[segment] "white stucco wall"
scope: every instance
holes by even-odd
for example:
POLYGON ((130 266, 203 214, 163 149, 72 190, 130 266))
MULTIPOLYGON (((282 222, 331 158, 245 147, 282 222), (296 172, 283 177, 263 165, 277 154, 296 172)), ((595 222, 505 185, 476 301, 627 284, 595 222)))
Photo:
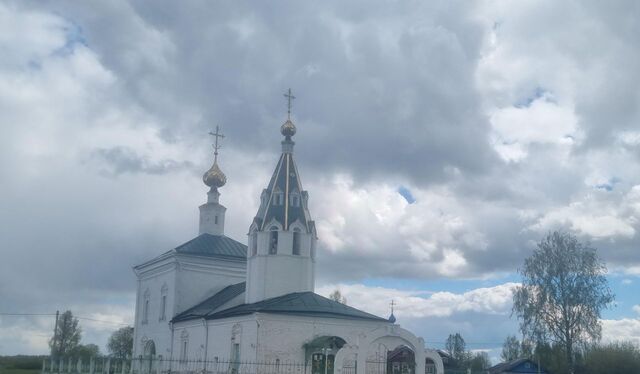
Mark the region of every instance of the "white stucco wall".
POLYGON ((176 274, 176 262, 171 258, 167 257, 152 264, 138 274, 138 282, 134 328, 134 339, 133 356, 137 357, 144 354, 144 345, 151 339, 155 343, 156 354, 166 356, 170 351, 171 340, 169 322, 174 313, 176 274), (163 287, 167 289, 166 316, 164 320, 160 320, 160 311, 163 287), (145 322, 143 312, 147 293, 149 298, 149 307, 147 319, 145 322))
POLYGON ((257 254, 253 255, 251 251, 253 235, 249 235, 249 247, 247 263, 247 283, 246 302, 251 303, 295 292, 314 291, 315 281, 315 260, 312 255, 312 247, 316 239, 312 233, 308 233, 304 227, 297 222, 291 225, 290 230, 278 232, 277 254, 269 254, 269 240, 271 232, 267 229, 272 226, 281 227, 276 221, 265 226, 267 230, 257 232, 257 254), (300 229, 300 255, 293 255, 293 229, 300 229))
POLYGON ((374 357, 377 352, 383 354, 400 346, 406 346, 413 350, 416 358, 416 373, 424 373, 425 357, 431 357, 437 365, 438 373, 442 373, 442 363, 437 354, 431 355, 432 351, 425 350, 424 341, 399 326, 384 322, 366 321, 347 319, 295 316, 257 313, 251 315, 208 321, 198 320, 175 323, 174 328, 174 359, 179 358, 181 337, 187 330, 189 341, 189 358, 227 361, 232 358, 232 344, 238 341, 240 345, 240 361, 275 362, 276 358, 283 362, 290 362, 304 364, 306 359, 304 345, 321 336, 336 336, 342 338, 346 343, 336 356, 336 374, 341 374, 343 360, 358 360, 358 368, 367 368, 366 360, 374 357), (240 329, 240 338, 232 342, 233 331, 237 333, 240 329))
POLYGON ((244 259, 224 259, 198 256, 180 255, 170 253, 134 268, 138 281, 134 333, 134 358, 144 354, 144 346, 148 340, 153 340, 156 350, 156 354, 165 357, 171 356, 172 338, 172 332, 169 322, 174 316, 213 295, 228 285, 245 281, 246 273, 246 264, 244 259), (167 291, 166 319, 160 320, 162 292, 163 286, 167 291), (149 297, 149 309, 147 321, 143 321, 144 300, 147 293, 149 297))

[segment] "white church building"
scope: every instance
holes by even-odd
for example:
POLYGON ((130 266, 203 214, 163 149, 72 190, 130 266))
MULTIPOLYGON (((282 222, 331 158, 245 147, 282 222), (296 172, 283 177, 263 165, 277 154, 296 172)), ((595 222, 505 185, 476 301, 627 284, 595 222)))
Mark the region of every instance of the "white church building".
POLYGON ((293 155, 295 126, 289 118, 280 128, 283 137, 282 152, 271 178, 260 197, 260 206, 252 222, 248 222, 248 243, 227 237, 224 230, 226 208, 219 201, 219 190, 227 181, 217 162, 219 131, 217 131, 213 166, 203 175, 203 182, 209 187, 206 203, 200 206, 199 235, 183 244, 133 268, 137 278, 137 291, 133 357, 152 357, 174 362, 193 360, 205 362, 227 362, 236 373, 241 362, 286 364, 291 362, 302 363, 314 374, 407 373, 444 373, 442 361, 436 350, 425 349, 424 340, 398 325, 392 313, 390 318, 382 318, 314 293, 317 232, 308 207, 309 194, 303 189, 293 155))

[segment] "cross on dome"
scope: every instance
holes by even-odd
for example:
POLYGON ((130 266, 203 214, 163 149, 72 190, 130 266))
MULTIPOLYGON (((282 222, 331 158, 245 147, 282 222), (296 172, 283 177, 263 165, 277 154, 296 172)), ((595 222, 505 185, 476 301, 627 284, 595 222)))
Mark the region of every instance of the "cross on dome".
POLYGON ((216 126, 216 130, 215 133, 210 131, 209 135, 216 137, 213 145, 214 151, 214 160, 213 164, 209 170, 203 174, 203 182, 208 186, 214 191, 217 191, 217 188, 224 186, 226 183, 226 176, 220 169, 217 162, 218 151, 221 147, 219 140, 224 138, 224 135, 220 131, 219 126, 216 126))
POLYGON ((288 118, 289 120, 290 118, 292 104, 292 100, 296 98, 296 97, 292 95, 292 92, 290 88, 289 87, 287 94, 286 92, 283 96, 287 98, 288 118))
POLYGON ((214 149, 214 163, 217 161, 218 151, 222 146, 217 142, 225 137, 220 131, 219 126, 216 126, 216 132, 214 133, 210 131, 209 134, 210 135, 215 137, 215 141, 213 145, 212 145, 214 149))
POLYGON ((292 93, 290 87, 287 92, 283 96, 287 98, 287 102, 288 116, 286 122, 282 125, 280 130, 282 135, 284 135, 287 141, 290 141, 292 136, 296 134, 296 128, 290 118, 291 112, 292 100, 296 98, 292 93))

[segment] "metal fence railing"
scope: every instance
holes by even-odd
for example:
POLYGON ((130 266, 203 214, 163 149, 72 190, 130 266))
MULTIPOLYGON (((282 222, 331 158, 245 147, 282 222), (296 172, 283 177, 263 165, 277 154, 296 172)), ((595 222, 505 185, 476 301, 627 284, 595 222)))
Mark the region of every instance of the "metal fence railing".
POLYGON ((179 360, 168 360, 160 356, 151 358, 130 358, 122 359, 110 357, 94 357, 89 359, 75 358, 45 359, 42 365, 42 374, 314 374, 311 363, 304 363, 278 360, 268 362, 221 360, 217 359, 211 360, 195 360, 191 359, 179 360))

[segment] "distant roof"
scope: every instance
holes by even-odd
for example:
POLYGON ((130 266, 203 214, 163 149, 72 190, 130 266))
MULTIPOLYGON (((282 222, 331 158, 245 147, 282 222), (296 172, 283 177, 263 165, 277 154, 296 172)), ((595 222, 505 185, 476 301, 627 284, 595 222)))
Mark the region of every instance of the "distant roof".
POLYGON ((225 257, 229 257, 246 259, 247 253, 247 246, 223 235, 213 235, 205 233, 175 248, 175 252, 179 253, 206 256, 225 257))
POLYGON ((388 320, 368 313, 310 292, 304 292, 292 293, 250 304, 243 304, 223 310, 215 310, 244 291, 245 283, 240 283, 224 289, 215 295, 205 300, 201 303, 174 317, 173 322, 182 321, 196 318, 217 319, 259 313, 281 314, 350 319, 370 320, 382 322, 388 322, 388 320))
MULTIPOLYGON (((527 358, 522 358, 498 364, 488 369, 488 374, 517 373, 538 373, 538 368, 536 364, 531 360, 527 358), (526 367, 525 363, 530 363, 529 367, 526 367)), ((545 374, 549 373, 541 367, 540 373, 545 374)))

